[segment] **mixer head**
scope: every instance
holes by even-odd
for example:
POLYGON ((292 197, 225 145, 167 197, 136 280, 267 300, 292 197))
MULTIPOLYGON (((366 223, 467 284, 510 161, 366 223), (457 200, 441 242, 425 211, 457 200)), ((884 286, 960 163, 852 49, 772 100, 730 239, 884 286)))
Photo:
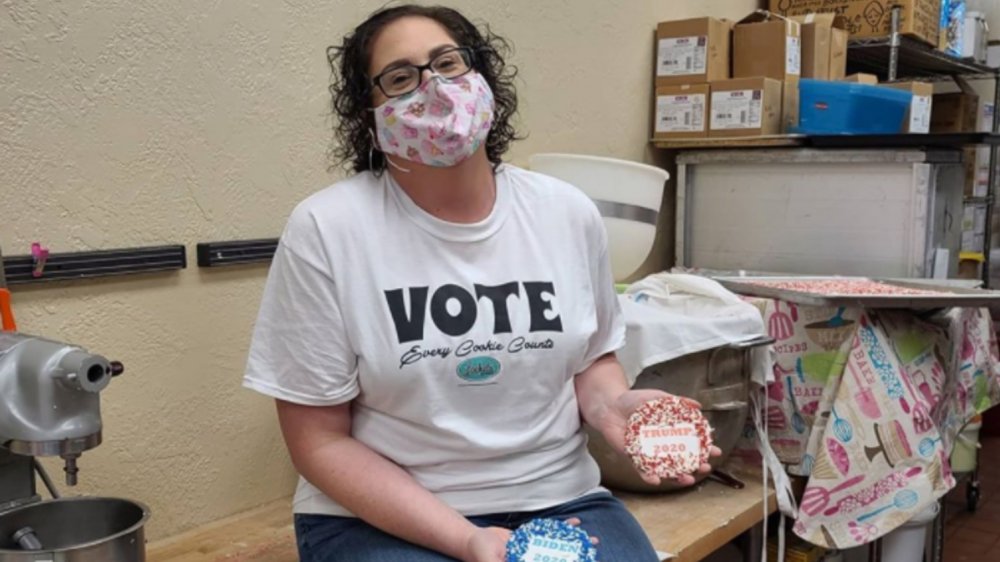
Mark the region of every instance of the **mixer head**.
POLYGON ((77 460, 82 453, 101 444, 100 392, 124 369, 121 363, 109 361, 100 355, 92 354, 79 347, 19 333, 0 333, 0 445, 14 454, 32 456, 58 456, 65 460, 66 483, 71 486, 77 483, 77 460))

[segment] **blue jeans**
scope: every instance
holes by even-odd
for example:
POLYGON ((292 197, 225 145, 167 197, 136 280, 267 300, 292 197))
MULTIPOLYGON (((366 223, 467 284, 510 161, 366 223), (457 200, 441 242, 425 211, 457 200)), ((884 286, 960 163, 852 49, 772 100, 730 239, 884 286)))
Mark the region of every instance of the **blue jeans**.
MULTIPOLYGON (((452 558, 412 544, 381 531, 359 519, 321 515, 299 515, 295 516, 296 533, 301 562, 456 562, 452 558)), ((642 528, 621 502, 608 493, 594 493, 553 508, 532 512, 504 513, 469 517, 470 521, 480 527, 496 526, 513 529, 534 518, 552 518, 565 520, 575 516, 581 520, 581 528, 601 540, 597 548, 599 562, 659 562, 658 558, 642 528)))

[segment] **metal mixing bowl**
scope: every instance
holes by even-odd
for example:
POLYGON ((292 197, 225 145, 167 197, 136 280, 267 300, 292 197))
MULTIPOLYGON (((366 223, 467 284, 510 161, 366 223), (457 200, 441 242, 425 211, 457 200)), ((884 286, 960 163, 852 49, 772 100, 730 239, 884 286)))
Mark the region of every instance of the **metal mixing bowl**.
POLYGON ((73 498, 42 502, 0 513, 0 562, 36 562, 40 560, 55 562, 145 562, 145 547, 144 526, 149 517, 147 506, 127 500, 108 498, 73 498), (30 551, 22 550, 12 536, 25 527, 31 527, 42 545, 42 550, 30 551))

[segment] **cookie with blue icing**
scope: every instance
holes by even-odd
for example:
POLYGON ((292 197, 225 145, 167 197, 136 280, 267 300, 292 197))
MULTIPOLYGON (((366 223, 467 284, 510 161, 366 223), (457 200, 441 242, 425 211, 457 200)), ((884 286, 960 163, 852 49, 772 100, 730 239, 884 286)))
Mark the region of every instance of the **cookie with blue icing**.
POLYGON ((586 532, 563 521, 552 519, 535 519, 523 525, 514 531, 507 545, 506 562, 596 562, 597 552, 586 532))

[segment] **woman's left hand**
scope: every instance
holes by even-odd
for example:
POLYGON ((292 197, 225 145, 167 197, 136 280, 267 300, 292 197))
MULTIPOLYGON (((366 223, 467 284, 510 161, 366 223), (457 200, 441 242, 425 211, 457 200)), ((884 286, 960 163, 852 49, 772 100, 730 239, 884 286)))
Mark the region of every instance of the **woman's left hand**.
MULTIPOLYGON (((648 401, 656 400, 671 396, 667 393, 659 390, 645 389, 643 390, 631 390, 623 393, 611 403, 600 420, 598 429, 612 448, 616 451, 625 456, 625 436, 628 419, 635 410, 648 401)), ((645 482, 652 485, 659 485, 662 481, 657 475, 640 472, 640 475, 645 482)), ((689 486, 695 483, 694 475, 683 475, 676 479, 677 483, 683 486, 689 486)), ((681 400, 696 408, 700 409, 701 405, 696 401, 683 397, 677 397, 681 400)), ((713 457, 721 455, 721 450, 713 445, 709 455, 713 457)), ((707 473, 711 471, 710 465, 706 463, 699 468, 698 473, 707 473)))

